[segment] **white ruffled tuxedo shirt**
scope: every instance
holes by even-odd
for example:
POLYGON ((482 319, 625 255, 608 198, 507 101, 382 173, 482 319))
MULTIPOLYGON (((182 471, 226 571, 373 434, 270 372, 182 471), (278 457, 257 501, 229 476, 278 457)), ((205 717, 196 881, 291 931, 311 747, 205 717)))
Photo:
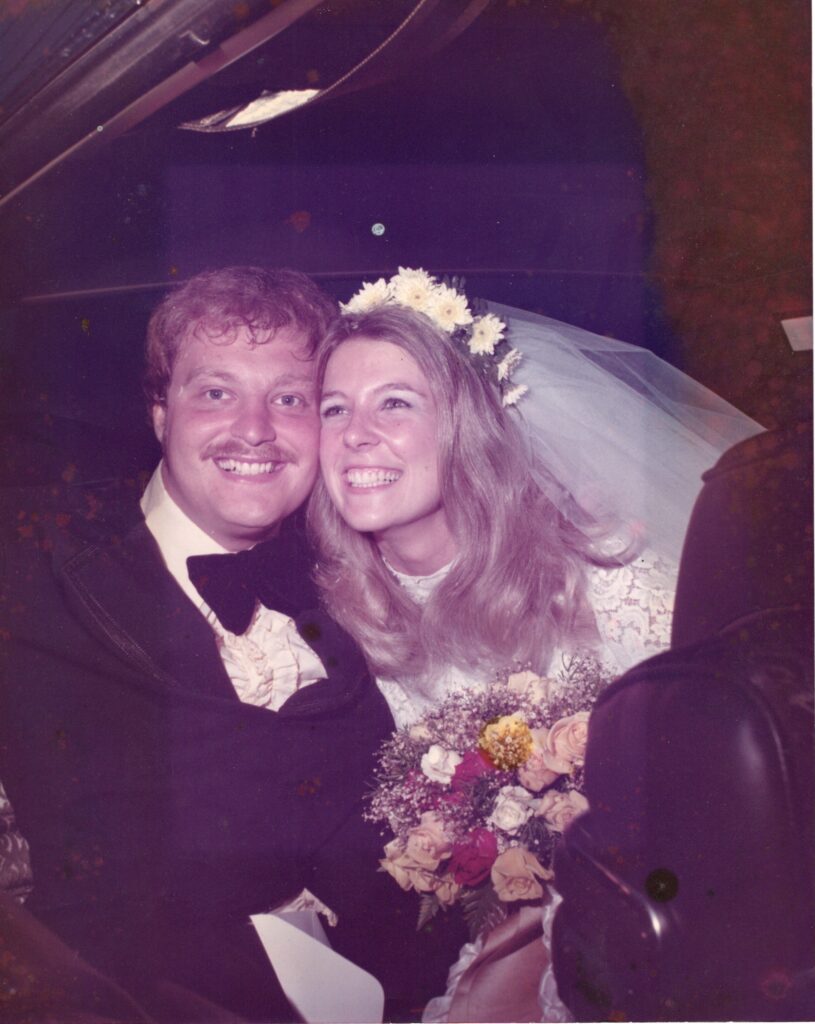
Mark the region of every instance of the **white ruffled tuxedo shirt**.
POLYGON ((228 553, 226 549, 197 526, 175 503, 164 485, 161 462, 150 479, 140 503, 148 529, 157 542, 166 567, 184 592, 201 612, 213 630, 226 671, 240 699, 254 705, 277 711, 294 692, 327 675, 318 655, 300 638, 292 618, 258 603, 247 633, 239 636, 225 630, 189 579, 186 560, 191 556, 228 553))
MULTIPOLYGON (((229 553, 201 529, 179 507, 165 489, 161 462, 149 481, 140 503, 148 529, 158 544, 166 568, 213 629, 223 663, 241 701, 277 711, 293 692, 327 676, 321 660, 299 635, 292 618, 258 603, 247 633, 238 636, 226 630, 189 580, 186 559, 196 555, 229 553)), ((321 913, 331 926, 338 921, 333 911, 307 889, 273 912, 254 915, 251 919, 284 990, 305 1021, 330 1020, 328 1007, 340 1004, 353 1007, 349 1015, 338 1019, 381 1019, 381 1013, 358 1009, 372 1005, 370 990, 373 985, 373 1004, 381 1008, 384 998, 378 982, 332 950, 317 916, 321 913), (324 983, 315 996, 311 971, 304 971, 303 964, 319 964, 324 983)))

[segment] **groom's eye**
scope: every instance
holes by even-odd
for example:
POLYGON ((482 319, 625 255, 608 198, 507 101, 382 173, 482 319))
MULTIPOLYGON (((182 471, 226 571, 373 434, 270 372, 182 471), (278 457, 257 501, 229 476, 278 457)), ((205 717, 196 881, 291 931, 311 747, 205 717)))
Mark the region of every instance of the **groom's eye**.
POLYGON ((293 394, 283 394, 274 399, 275 403, 287 407, 297 407, 304 404, 304 400, 302 396, 293 394))
POLYGON ((211 388, 206 390, 205 395, 208 398, 214 401, 218 401, 225 397, 226 393, 224 389, 218 388, 211 388))

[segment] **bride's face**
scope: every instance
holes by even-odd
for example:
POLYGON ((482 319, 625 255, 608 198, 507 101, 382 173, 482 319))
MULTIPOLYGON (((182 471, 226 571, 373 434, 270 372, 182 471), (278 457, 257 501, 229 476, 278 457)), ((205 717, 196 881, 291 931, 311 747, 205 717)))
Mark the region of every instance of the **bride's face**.
POLYGON ((435 534, 442 547, 447 547, 448 535, 441 503, 438 468, 437 411, 427 380, 414 359, 401 348, 390 342, 357 337, 342 344, 330 357, 326 369, 320 407, 322 427, 320 451, 322 474, 332 500, 350 527, 362 532, 372 532, 387 554, 393 554, 393 548, 420 540, 430 544, 435 534))

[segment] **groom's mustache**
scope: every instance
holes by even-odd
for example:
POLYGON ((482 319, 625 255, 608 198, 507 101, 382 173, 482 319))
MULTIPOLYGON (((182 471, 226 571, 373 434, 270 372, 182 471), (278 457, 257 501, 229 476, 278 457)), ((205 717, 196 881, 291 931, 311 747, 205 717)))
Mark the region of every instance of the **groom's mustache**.
POLYGON ((241 461, 280 462, 298 464, 298 458, 294 453, 272 442, 266 442, 257 446, 247 447, 238 443, 223 443, 210 445, 203 451, 201 456, 202 460, 221 458, 229 458, 241 461))

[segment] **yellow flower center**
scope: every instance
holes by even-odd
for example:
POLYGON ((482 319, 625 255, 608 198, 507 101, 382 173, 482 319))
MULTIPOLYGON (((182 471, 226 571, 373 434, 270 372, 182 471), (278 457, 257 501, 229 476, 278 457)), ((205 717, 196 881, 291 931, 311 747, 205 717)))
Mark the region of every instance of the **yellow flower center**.
POLYGON ((527 761, 533 751, 533 737, 527 724, 517 715, 506 715, 486 723, 482 728, 479 738, 479 747, 486 754, 497 769, 505 771, 515 770, 527 761))

